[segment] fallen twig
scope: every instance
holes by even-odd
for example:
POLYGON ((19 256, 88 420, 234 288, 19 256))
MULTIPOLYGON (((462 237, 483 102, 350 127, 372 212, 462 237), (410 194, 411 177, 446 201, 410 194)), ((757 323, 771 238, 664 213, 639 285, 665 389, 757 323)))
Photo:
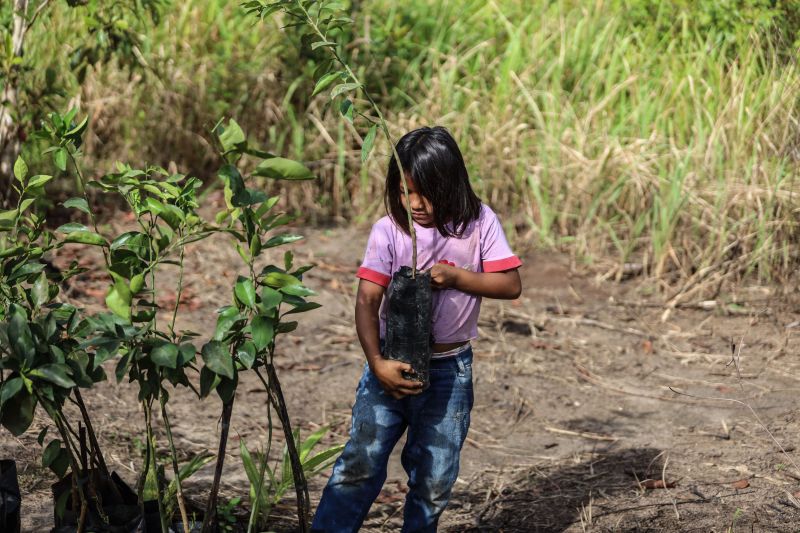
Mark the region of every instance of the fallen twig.
POLYGON ((610 436, 587 432, 581 432, 551 427, 545 427, 544 429, 549 432, 554 433, 575 436, 593 440, 605 441, 609 441, 614 442, 620 439, 616 437, 610 436))
MULTIPOLYGON (((752 490, 748 491, 737 490, 734 492, 722 495, 717 495, 708 499, 699 499, 675 500, 667 502, 653 503, 615 509, 593 515, 596 518, 632 511, 655 507, 674 506, 688 504, 712 503, 714 501, 736 496, 743 496, 757 491, 752 490)), ((571 522, 570 525, 581 522, 579 519, 571 522)))
POLYGON ((596 320, 582 317, 572 317, 568 318, 554 317, 549 317, 549 319, 559 321, 566 322, 595 327, 602 329, 643 337, 649 340, 656 340, 655 336, 640 330, 634 328, 624 327, 619 327, 596 320))

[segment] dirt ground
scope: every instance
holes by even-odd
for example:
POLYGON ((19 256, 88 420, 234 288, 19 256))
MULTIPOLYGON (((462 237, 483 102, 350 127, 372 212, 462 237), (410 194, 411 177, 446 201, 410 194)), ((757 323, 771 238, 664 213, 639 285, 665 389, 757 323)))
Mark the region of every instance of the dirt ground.
MULTIPOLYGON (((797 465, 800 419, 795 404, 799 390, 798 335, 800 328, 800 299, 779 287, 741 286, 718 297, 714 306, 709 303, 666 311, 649 285, 635 278, 621 283, 603 281, 589 268, 573 268, 565 255, 533 251, 523 254, 523 296, 512 302, 484 301, 475 350, 474 380, 475 400, 471 426, 452 500, 441 521, 441 531, 800 531, 800 469, 797 465)), ((369 228, 295 229, 308 237, 292 246, 298 263, 317 263, 305 279, 324 307, 302 316, 299 329, 279 339, 279 372, 294 423, 305 435, 322 425, 331 426, 323 445, 345 442, 355 388, 363 362, 352 320, 356 271, 369 228)), ((187 285, 178 326, 203 333, 213 328, 216 309, 228 302, 241 261, 222 238, 196 244, 187 255, 187 285)), ((132 484, 141 461, 143 418, 132 384, 114 384, 112 365, 108 367, 111 380, 83 396, 97 411, 94 422, 111 467, 132 484)), ((17 440, 3 430, 0 455, 18 460, 23 494, 23 530, 46 531, 52 526, 51 474, 41 466, 36 434, 47 421, 39 415, 30 431, 17 440)), ((245 373, 237 393, 222 491, 223 499, 241 496, 244 516, 247 487, 238 452, 239 437, 253 446, 263 443, 266 433, 265 397, 255 376, 245 373)), ((170 405, 177 447, 186 456, 216 449, 220 403, 216 396, 200 402, 188 389, 174 391, 170 405)), ((396 531, 401 526, 405 476, 395 453, 384 489, 365 523, 363 531, 396 531)), ((102 271, 88 272, 67 294, 90 312, 102 309, 106 281, 102 271)), ((203 497, 213 476, 213 462, 187 481, 188 494, 203 497)), ((292 530, 293 503, 290 498, 274 512, 276 530, 292 530)), ((164 303, 175 299, 175 273, 168 273, 160 284, 164 303)), ((311 480, 312 506, 317 502, 327 474, 311 480)), ((67 263, 76 251, 65 247, 53 261, 67 263)), ((96 267, 96 258, 84 254, 79 261, 96 267)))

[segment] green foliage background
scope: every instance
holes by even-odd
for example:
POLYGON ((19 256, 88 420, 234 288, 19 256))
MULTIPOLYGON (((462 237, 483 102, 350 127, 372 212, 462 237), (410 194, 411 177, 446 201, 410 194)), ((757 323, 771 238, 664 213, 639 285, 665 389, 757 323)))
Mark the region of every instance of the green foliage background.
MULTIPOLYGON (((610 274, 622 275, 625 262, 640 262, 647 273, 681 279, 709 267, 725 266, 732 275, 754 273, 763 278, 787 275, 797 266, 794 181, 797 156, 798 92, 796 63, 800 1, 741 0, 660 2, 655 0, 563 0, 524 2, 513 0, 410 1, 352 0, 348 14, 356 21, 349 34, 335 36, 340 48, 382 106, 395 136, 420 125, 439 123, 451 129, 462 148, 479 194, 505 215, 504 219, 522 242, 567 247, 579 257, 608 264, 610 274)), ((389 148, 379 141, 369 165, 362 168, 359 152, 363 134, 341 119, 324 94, 309 98, 324 50, 309 50, 296 30, 274 16, 256 25, 236 3, 219 0, 189 0, 163 5, 159 25, 140 15, 124 27, 136 43, 111 63, 87 68, 84 76, 74 76, 76 51, 99 42, 83 16, 60 2, 30 37, 25 64, 33 65, 31 86, 46 87, 48 74, 58 91, 26 102, 30 115, 72 102, 93 117, 84 148, 89 168, 106 171, 115 160, 171 166, 204 179, 219 165, 211 140, 211 128, 220 115, 234 117, 257 143, 277 154, 304 160, 322 179, 287 192, 289 207, 305 207, 311 222, 327 219, 369 221, 381 212, 380 195, 389 148)))

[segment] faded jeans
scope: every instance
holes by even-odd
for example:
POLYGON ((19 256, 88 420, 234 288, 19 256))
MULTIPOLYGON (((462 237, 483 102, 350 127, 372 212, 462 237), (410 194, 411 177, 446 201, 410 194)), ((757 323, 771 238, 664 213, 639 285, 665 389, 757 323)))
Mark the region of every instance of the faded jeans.
POLYGON ((387 463, 392 450, 406 429, 409 433, 401 457, 402 465, 408 475, 408 492, 405 502, 403 532, 435 532, 439 518, 447 504, 459 469, 459 455, 468 430, 473 402, 472 377, 472 348, 452 357, 431 362, 430 387, 419 395, 405 397, 398 400, 385 393, 375 375, 366 367, 359 383, 353 408, 350 438, 334 467, 333 472, 325 488, 312 525, 312 530, 333 533, 358 531, 373 502, 380 492, 387 475, 387 463))

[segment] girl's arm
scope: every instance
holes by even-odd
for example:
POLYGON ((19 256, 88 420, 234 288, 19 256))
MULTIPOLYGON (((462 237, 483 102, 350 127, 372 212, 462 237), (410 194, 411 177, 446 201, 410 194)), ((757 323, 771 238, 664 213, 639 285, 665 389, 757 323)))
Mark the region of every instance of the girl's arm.
POLYGON ((384 359, 380 353, 379 336, 379 310, 385 290, 381 285, 362 279, 359 282, 356 302, 355 317, 357 333, 369 366, 386 392, 395 398, 399 399, 407 395, 420 394, 422 386, 421 382, 405 379, 401 373, 413 371, 410 364, 393 360, 384 359))
POLYGON ((521 281, 517 268, 501 272, 479 273, 444 264, 436 264, 430 269, 432 286, 439 289, 448 288, 453 288, 472 295, 500 299, 514 299, 519 297, 521 293, 521 281))

